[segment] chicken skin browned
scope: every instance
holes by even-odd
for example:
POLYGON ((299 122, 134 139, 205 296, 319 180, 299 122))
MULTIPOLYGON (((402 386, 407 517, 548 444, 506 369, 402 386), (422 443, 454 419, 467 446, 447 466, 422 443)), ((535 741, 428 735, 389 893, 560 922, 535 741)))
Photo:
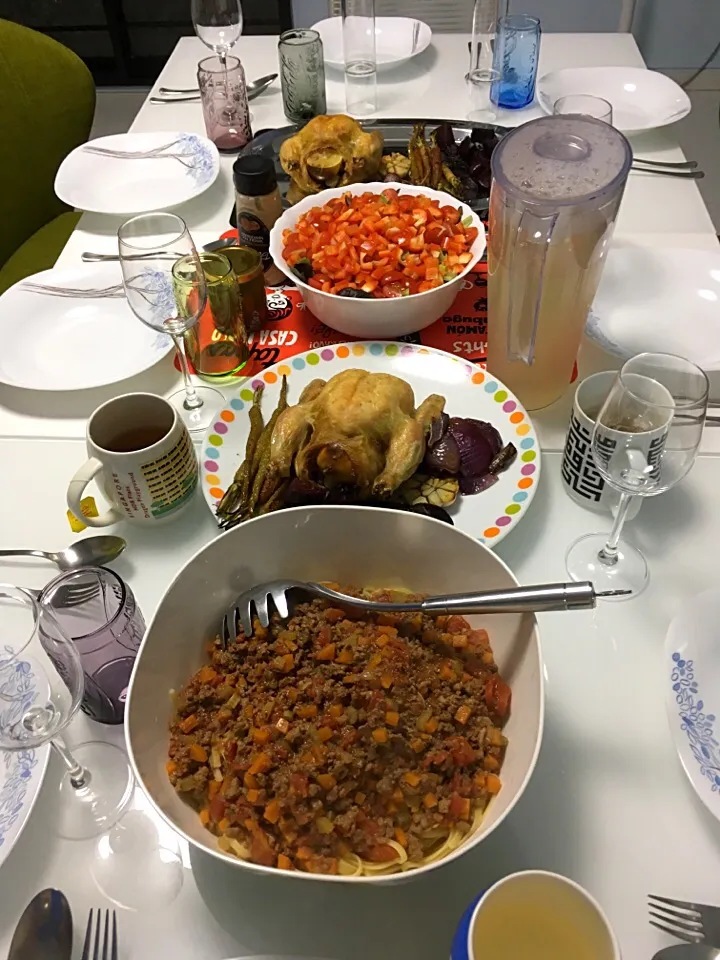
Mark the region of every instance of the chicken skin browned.
POLYGON ((413 390, 405 381, 391 375, 352 369, 337 374, 328 381, 314 380, 303 392, 297 405, 289 407, 280 414, 272 435, 269 467, 279 476, 289 477, 294 464, 296 475, 301 479, 322 483, 329 488, 340 485, 351 485, 361 495, 388 496, 413 474, 424 456, 427 434, 431 424, 443 411, 445 398, 434 394, 426 398, 416 410, 413 390))

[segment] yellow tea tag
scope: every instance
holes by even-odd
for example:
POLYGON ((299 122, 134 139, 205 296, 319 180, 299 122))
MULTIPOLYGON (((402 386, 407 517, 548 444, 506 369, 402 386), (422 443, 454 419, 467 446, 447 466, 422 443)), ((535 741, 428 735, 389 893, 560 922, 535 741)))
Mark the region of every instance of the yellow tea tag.
MULTIPOLYGON (((95 501, 92 496, 84 497, 80 502, 83 516, 90 517, 96 517, 99 515, 95 501)), ((87 528, 86 524, 79 519, 68 509, 67 515, 72 531, 76 533, 81 532, 87 528)))

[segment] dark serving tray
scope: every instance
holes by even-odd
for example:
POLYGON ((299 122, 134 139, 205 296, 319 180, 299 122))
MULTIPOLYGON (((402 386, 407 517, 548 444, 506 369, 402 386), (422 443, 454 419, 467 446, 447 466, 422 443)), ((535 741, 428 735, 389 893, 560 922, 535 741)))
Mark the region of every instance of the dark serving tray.
MULTIPOLYGON (((364 120, 361 124, 364 129, 380 131, 384 139, 384 155, 396 152, 407 154, 408 142, 415 124, 422 121, 431 129, 444 123, 449 123, 454 131, 456 142, 460 142, 475 129, 480 128, 494 130, 498 143, 510 129, 502 126, 465 120, 448 120, 438 119, 416 120, 389 118, 376 120, 364 120)), ((274 129, 261 130, 241 151, 239 155, 260 155, 271 159, 275 165, 283 206, 287 207, 286 194, 291 180, 282 168, 279 161, 279 151, 284 141, 302 128, 301 124, 292 124, 287 126, 274 129)), ((467 204, 481 216, 487 214, 489 197, 481 197, 467 204)), ((235 211, 234 207, 230 220, 232 226, 236 227, 235 211)))

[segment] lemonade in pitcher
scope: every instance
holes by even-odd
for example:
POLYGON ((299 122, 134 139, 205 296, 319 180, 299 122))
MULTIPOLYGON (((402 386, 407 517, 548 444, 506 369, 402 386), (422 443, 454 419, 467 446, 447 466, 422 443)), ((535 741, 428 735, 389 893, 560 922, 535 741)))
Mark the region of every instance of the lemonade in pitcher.
POLYGON ((594 299, 632 157, 630 146, 621 133, 602 121, 580 116, 552 116, 529 122, 509 134, 495 150, 492 160, 493 182, 490 201, 488 255, 488 370, 511 389, 529 410, 539 409, 555 402, 567 389, 589 309, 594 299))

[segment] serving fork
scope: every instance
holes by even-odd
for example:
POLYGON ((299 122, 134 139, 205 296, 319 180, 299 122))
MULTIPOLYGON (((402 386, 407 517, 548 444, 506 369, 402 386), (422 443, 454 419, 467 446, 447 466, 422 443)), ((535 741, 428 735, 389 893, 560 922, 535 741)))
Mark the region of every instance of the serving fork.
POLYGON ((93 909, 90 908, 81 960, 118 960, 118 952, 116 910, 112 909, 112 929, 110 929, 110 910, 102 910, 98 908, 93 941, 93 909), (100 938, 102 925, 103 928, 102 944, 100 938))
POLYGON ((658 929, 688 943, 705 943, 720 947, 720 907, 667 898, 650 894, 648 898, 648 907, 651 918, 649 922, 658 929))
POLYGON ((508 588, 471 594, 454 594, 438 596, 419 601, 388 603, 353 597, 315 582, 276 580, 254 587, 238 596, 223 618, 221 638, 224 647, 238 636, 238 624, 246 635, 250 635, 255 614, 263 627, 268 627, 273 607, 282 621, 290 617, 289 591, 297 590, 347 606, 370 612, 418 612, 432 615, 543 612, 594 608, 597 598, 624 595, 630 591, 616 590, 596 593, 591 582, 572 582, 508 588))

